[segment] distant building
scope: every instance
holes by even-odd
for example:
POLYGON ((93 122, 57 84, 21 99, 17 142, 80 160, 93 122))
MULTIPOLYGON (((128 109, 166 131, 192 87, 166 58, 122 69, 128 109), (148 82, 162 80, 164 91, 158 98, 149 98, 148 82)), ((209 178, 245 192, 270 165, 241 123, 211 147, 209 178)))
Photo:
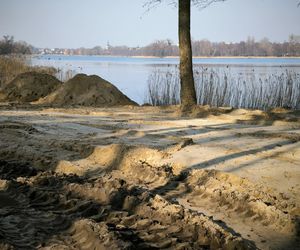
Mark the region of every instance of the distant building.
POLYGON ((289 36, 289 42, 292 43, 300 43, 300 35, 296 35, 292 34, 289 36))

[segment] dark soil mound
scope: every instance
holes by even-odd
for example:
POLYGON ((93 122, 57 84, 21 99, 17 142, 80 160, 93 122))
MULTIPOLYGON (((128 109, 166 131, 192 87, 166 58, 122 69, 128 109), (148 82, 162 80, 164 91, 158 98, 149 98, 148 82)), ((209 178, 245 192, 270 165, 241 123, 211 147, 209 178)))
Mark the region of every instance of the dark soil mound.
POLYGON ((88 76, 84 74, 78 74, 76 76, 60 86, 60 87, 50 94, 44 98, 41 98, 37 103, 44 104, 52 104, 60 106, 69 105, 97 106, 107 106, 130 105, 138 105, 126 96, 117 88, 109 82, 105 80, 98 76, 94 75, 88 76))
POLYGON ((46 74, 39 73, 35 72, 27 72, 19 75, 2 89, 0 92, 0 101, 5 102, 17 102, 22 103, 36 101, 41 98, 46 96, 56 89, 62 83, 53 76, 46 74))

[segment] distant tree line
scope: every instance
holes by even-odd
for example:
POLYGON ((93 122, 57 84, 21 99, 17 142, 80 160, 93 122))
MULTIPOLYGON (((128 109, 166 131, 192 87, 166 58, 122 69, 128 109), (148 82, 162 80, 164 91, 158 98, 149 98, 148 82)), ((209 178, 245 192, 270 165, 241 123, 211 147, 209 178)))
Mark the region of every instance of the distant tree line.
POLYGON ((97 46, 93 48, 88 48, 66 49, 55 49, 54 51, 60 52, 61 54, 74 55, 100 55, 123 56, 154 56, 159 57, 174 56, 178 56, 178 46, 174 44, 169 38, 165 40, 158 40, 146 46, 142 47, 115 46, 108 45, 104 48, 97 46))
MULTIPOLYGON (((288 41, 280 43, 276 42, 272 42, 265 38, 256 42, 254 38, 250 37, 245 41, 234 43, 216 42, 212 42, 208 40, 196 40, 192 41, 193 56, 274 56, 278 57, 287 56, 300 56, 300 36, 291 35, 288 41)), ((101 55, 124 56, 154 56, 158 57, 177 56, 179 55, 179 49, 177 45, 173 43, 170 39, 158 40, 146 46, 142 47, 114 46, 107 45, 105 49, 99 46, 89 49, 85 48, 73 49, 67 49, 60 52, 62 53, 72 55, 101 55)))
MULTIPOLYGON (((38 49, 22 41, 14 41, 14 36, 4 36, 0 41, 0 55, 15 54, 35 54, 39 53, 54 54, 77 55, 100 55, 123 56, 153 56, 158 57, 179 56, 179 49, 177 45, 169 39, 161 40, 157 40, 148 45, 142 47, 112 46, 108 43, 106 47, 96 46, 93 48, 85 48, 67 49, 63 48, 47 49, 38 49)), ((280 43, 268 41, 270 40, 266 38, 256 42, 254 38, 250 37, 245 41, 234 43, 216 42, 212 42, 208 40, 196 40, 192 41, 193 56, 274 56, 278 57, 287 56, 300 56, 300 36, 290 35, 288 41, 280 43)))
POLYGON ((34 50, 33 46, 30 45, 25 42, 20 41, 16 42, 14 41, 14 37, 12 36, 5 35, 0 41, 0 55, 17 54, 30 54, 34 52, 34 50))
POLYGON ((259 41, 255 41, 255 39, 250 37, 245 41, 242 41, 238 43, 227 43, 223 42, 213 43, 207 40, 196 41, 192 42, 193 54, 195 56, 274 56, 278 57, 285 56, 300 56, 300 38, 297 36, 291 35, 288 42, 279 43, 271 42, 266 38, 259 41))

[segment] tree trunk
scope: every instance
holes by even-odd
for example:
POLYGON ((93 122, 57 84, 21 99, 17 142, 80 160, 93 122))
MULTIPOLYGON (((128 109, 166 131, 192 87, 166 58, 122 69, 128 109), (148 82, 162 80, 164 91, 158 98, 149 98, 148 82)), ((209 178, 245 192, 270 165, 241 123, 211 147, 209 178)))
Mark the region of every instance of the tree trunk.
POLYGON ((190 28, 191 4, 191 0, 178 0, 179 4, 179 40, 180 62, 180 77, 181 91, 180 95, 181 101, 181 105, 185 108, 189 108, 197 103, 193 74, 192 55, 191 41, 190 28))

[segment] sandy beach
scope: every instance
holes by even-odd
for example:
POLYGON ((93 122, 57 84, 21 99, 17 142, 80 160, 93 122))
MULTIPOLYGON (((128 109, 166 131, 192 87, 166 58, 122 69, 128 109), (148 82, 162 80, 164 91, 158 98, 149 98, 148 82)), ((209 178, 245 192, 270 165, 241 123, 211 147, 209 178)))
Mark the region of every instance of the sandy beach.
POLYGON ((62 108, 58 109, 27 106, 18 107, 2 105, 0 109, 0 243, 1 249, 199 249, 299 249, 300 155, 300 131, 299 114, 279 110, 272 119, 261 111, 234 110, 218 113, 209 111, 190 117, 178 116, 178 107, 163 108, 126 106, 121 108, 62 108))

